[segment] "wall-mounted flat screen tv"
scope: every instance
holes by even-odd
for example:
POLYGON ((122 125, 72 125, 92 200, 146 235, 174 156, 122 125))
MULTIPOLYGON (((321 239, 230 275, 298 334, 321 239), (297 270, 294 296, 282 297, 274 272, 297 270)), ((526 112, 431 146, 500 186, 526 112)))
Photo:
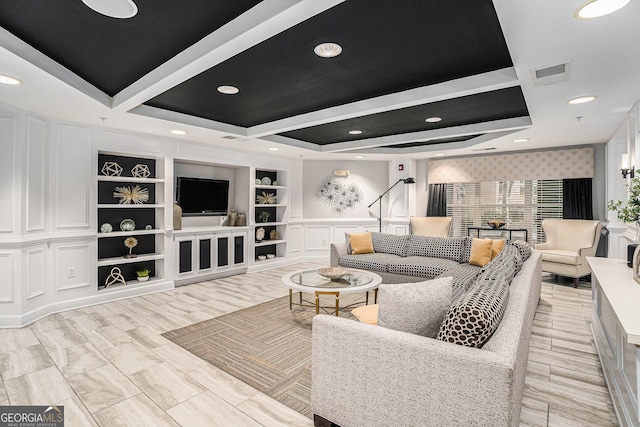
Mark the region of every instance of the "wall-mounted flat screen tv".
POLYGON ((177 177, 177 201, 181 208, 184 216, 225 215, 228 213, 229 190, 229 181, 225 180, 209 179, 185 177, 177 177))

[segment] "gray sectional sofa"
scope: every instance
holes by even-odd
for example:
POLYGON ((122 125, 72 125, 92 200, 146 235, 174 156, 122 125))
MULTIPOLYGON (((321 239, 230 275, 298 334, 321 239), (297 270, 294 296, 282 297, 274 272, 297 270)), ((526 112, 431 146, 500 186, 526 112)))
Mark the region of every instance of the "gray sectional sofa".
MULTIPOLYGON (((316 417, 316 425, 327 425, 327 420, 343 427, 356 426, 422 425, 437 426, 467 425, 482 426, 518 426, 525 378, 532 324, 541 289, 541 265, 540 254, 521 244, 508 243, 498 257, 482 268, 468 265, 471 239, 457 238, 464 242, 458 260, 438 244, 459 248, 458 242, 429 241, 423 258, 436 259, 427 276, 420 276, 427 259, 411 258, 417 270, 407 270, 408 258, 421 256, 408 254, 384 257, 380 240, 377 248, 382 251, 358 259, 358 267, 374 270, 384 276, 383 283, 398 282, 412 276, 413 282, 432 277, 454 276, 451 308, 436 337, 427 337, 332 316, 316 316, 313 321, 312 356, 312 409, 316 417), (478 347, 471 347, 459 333, 452 317, 469 315, 475 308, 474 304, 478 306, 499 306, 500 316, 483 318, 482 326, 497 322, 478 347), (442 254, 449 253, 449 258, 439 258, 430 252, 434 247, 442 254), (456 264, 442 263, 436 260, 449 260, 456 264)), ((339 243, 332 248, 332 263, 352 267, 355 261, 339 243)), ((420 243, 410 236, 404 236, 408 245, 420 243)), ((385 235, 373 237, 376 250, 376 239, 385 240, 385 235)))
POLYGON ((351 255, 346 241, 335 242, 330 245, 330 265, 374 271, 382 277, 382 283, 388 284, 418 282, 433 278, 453 275, 454 281, 453 293, 455 298, 467 290, 469 285, 481 272, 483 268, 469 264, 472 237, 431 237, 416 235, 393 235, 384 233, 372 232, 372 240, 374 253, 351 255))

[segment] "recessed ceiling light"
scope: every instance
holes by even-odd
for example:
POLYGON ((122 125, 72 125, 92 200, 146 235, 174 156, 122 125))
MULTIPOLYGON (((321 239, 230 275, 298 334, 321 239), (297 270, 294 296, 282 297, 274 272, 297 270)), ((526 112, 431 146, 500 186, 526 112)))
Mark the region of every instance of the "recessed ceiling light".
POLYGON ((437 157, 443 156, 446 154, 444 153, 436 153, 432 155, 435 156, 439 156, 437 157))
POLYGON ((364 159, 367 157, 363 155, 356 155, 355 158, 358 159, 364 159))
POLYGON ((327 43, 322 43, 318 45, 314 48, 314 53, 319 56, 325 58, 332 58, 338 56, 342 51, 342 47, 335 43, 329 42, 325 42, 327 43))
POLYGON ((0 84, 13 85, 18 85, 22 84, 22 81, 16 78, 6 75, 0 75, 0 84))
POLYGON ((223 94, 230 94, 228 95, 236 94, 240 91, 237 87, 228 85, 222 85, 217 88, 217 91, 223 94))
POLYGON ((528 142, 529 140, 529 138, 517 138, 519 139, 514 139, 513 142, 519 143, 528 142))
POLYGON ((436 123, 441 121, 443 119, 439 117, 430 117, 425 119, 425 122, 432 123, 436 123))
POLYGON ((174 129, 175 130, 171 130, 170 132, 175 135, 184 135, 188 133, 186 131, 174 129))
POLYGON ((363 133, 363 131, 359 130, 352 130, 348 132, 349 134, 354 135, 359 135, 363 133))
POLYGON ((577 9, 574 14, 575 18, 583 20, 591 19, 603 16, 614 12, 629 4, 631 0, 589 0, 577 9))
POLYGON ((271 151, 277 151, 280 149, 276 147, 269 147, 268 150, 271 151))
POLYGON ((130 18, 136 15, 138 11, 136 4, 131 0, 82 0, 84 4, 94 11, 106 16, 113 18, 124 19, 130 18))
POLYGON ((584 96, 571 99, 567 101, 567 103, 572 104, 578 104, 587 103, 592 101, 596 99, 598 97, 591 95, 587 96, 584 96))

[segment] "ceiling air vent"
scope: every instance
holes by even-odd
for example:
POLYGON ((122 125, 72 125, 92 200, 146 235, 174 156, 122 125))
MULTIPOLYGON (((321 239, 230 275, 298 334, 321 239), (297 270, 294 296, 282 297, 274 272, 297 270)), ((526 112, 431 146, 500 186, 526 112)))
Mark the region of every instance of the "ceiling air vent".
POLYGON ((556 65, 532 70, 531 73, 534 87, 546 86, 569 81, 570 73, 571 63, 564 63, 556 65))
POLYGON ((231 135, 227 135, 222 137, 224 139, 230 140, 234 140, 238 138, 239 137, 231 135))

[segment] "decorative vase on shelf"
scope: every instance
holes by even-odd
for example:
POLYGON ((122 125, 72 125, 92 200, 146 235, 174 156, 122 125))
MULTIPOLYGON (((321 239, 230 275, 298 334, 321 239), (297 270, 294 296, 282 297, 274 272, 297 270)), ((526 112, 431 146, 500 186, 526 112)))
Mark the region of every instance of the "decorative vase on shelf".
POLYGON ((239 226, 246 226, 246 217, 245 213, 238 213, 237 221, 236 225, 239 226))
POLYGON ((238 215, 236 211, 234 210, 233 210, 229 213, 228 218, 228 225, 231 226, 235 226, 237 225, 238 215))
POLYGON ((173 210, 173 229, 176 230, 181 230, 182 226, 182 209, 177 203, 177 201, 174 201, 173 210))

